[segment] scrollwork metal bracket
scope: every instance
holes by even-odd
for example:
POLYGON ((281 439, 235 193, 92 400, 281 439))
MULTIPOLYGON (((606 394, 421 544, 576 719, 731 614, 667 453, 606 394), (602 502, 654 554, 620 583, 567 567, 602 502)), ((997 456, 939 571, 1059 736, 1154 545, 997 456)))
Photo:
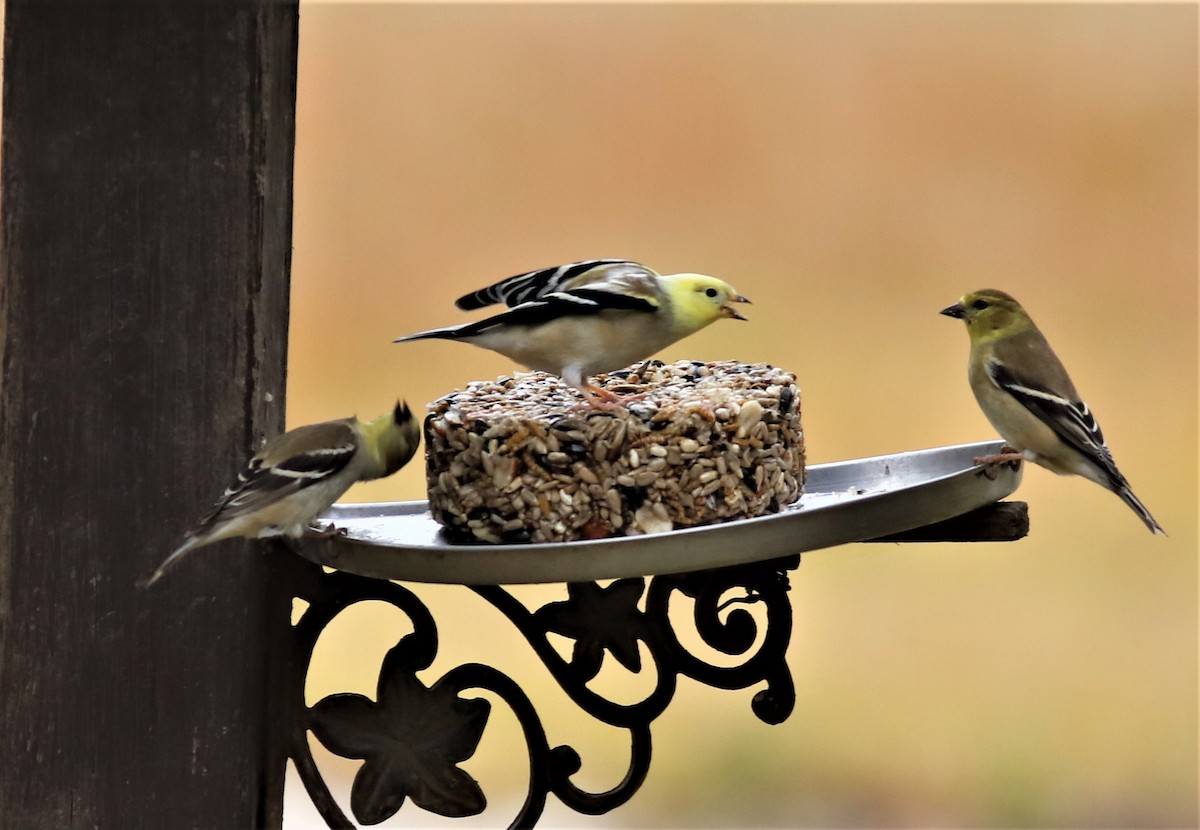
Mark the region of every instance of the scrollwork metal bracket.
POLYGON ((476 815, 487 807, 483 789, 458 764, 472 756, 486 727, 492 704, 484 698, 462 696, 472 690, 491 692, 516 715, 527 747, 530 773, 526 800, 510 827, 531 827, 539 820, 551 793, 576 813, 603 814, 625 804, 643 784, 651 763, 651 724, 668 708, 682 676, 715 688, 734 690, 765 683, 750 702, 754 714, 769 725, 783 722, 792 711, 796 693, 784 659, 792 627, 788 573, 799 565, 798 556, 700 572, 567 585, 567 599, 530 610, 506 589, 496 586, 468 586, 510 620, 571 700, 589 717, 628 731, 632 749, 628 770, 620 784, 605 792, 586 792, 571 780, 581 766, 581 755, 568 744, 551 745, 536 707, 517 681, 495 668, 478 662, 458 665, 428 686, 418 675, 429 668, 438 651, 438 632, 430 611, 407 586, 307 565, 293 590, 307 605, 293 627, 284 705, 289 755, 318 812, 331 829, 355 827, 332 793, 313 758, 308 738, 310 732, 334 754, 363 761, 350 790, 350 811, 361 825, 377 824, 396 814, 408 799, 418 807, 446 817, 476 815), (326 627, 349 606, 369 599, 387 602, 406 615, 413 628, 388 651, 381 666, 375 700, 351 692, 329 695, 310 707, 305 704, 305 683, 316 642, 326 627), (634 703, 616 703, 589 687, 607 655, 630 672, 640 672, 644 648, 657 672, 653 689, 634 703), (691 652, 681 641, 670 618, 674 600, 690 600, 694 630, 704 645, 730 658, 734 665, 716 665, 691 652), (562 657, 549 639, 551 634, 573 640, 570 657, 562 657))

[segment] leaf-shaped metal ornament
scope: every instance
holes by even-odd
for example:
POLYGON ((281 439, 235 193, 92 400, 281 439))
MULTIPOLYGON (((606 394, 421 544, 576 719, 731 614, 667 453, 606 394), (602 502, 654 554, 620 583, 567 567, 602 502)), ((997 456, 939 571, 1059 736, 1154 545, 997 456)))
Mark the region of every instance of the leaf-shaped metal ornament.
POLYGON ((447 817, 475 816, 486 808, 486 799, 476 780, 456 765, 474 755, 490 714, 491 703, 481 698, 465 699, 440 681, 429 688, 420 682, 397 646, 385 658, 379 680, 377 702, 353 693, 333 694, 321 700, 311 709, 311 728, 321 743, 337 755, 365 760, 351 788, 351 809, 360 823, 374 825, 393 817, 408 797, 422 809, 447 817))
POLYGON ((623 666, 634 674, 642 669, 638 641, 645 638, 646 626, 645 616, 637 606, 646 586, 643 578, 619 579, 606 587, 593 583, 569 583, 567 600, 548 604, 536 612, 535 617, 546 630, 576 640, 570 667, 585 681, 595 677, 599 671, 605 649, 623 666))

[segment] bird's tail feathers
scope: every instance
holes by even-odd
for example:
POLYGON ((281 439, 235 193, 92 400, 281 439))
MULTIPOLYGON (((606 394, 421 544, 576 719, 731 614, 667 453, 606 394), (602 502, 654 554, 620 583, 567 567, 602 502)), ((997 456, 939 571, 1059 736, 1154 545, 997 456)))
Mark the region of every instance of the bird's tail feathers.
POLYGON ((424 339, 446 339, 450 340, 459 339, 464 335, 464 326, 449 327, 429 330, 415 333, 396 338, 393 342, 396 343, 406 342, 424 339))
POLYGON ((1114 490, 1117 494, 1139 517, 1153 533, 1166 536, 1165 532, 1148 510, 1134 494, 1127 483, 1114 490))
POLYGON ((137 583, 138 587, 144 589, 153 585, 187 553, 208 541, 199 535, 193 535, 167 557, 151 575, 137 583))

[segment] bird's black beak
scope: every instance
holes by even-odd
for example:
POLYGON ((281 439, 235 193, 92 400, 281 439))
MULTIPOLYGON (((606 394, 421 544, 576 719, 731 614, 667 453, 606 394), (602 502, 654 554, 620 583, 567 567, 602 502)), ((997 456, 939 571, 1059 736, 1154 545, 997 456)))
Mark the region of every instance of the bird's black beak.
MULTIPOLYGON (((744 321, 748 319, 727 303, 722 305, 719 312, 721 317, 731 319, 742 320, 744 321)), ((730 299, 730 302, 752 304, 750 300, 740 295, 736 295, 730 299)))
POLYGON ((964 307, 961 303, 956 303, 938 312, 943 315, 959 319, 964 318, 966 311, 964 307))

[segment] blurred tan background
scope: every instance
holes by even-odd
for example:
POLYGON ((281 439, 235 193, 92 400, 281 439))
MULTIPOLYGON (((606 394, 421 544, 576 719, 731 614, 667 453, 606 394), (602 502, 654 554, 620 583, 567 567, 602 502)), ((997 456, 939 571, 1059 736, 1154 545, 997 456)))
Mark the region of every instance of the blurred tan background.
MULTIPOLYGON (((456 343, 390 344, 401 333, 473 319, 452 307, 456 296, 522 270, 592 257, 631 257, 663 272, 694 270, 723 276, 754 301, 748 323, 720 322, 659 356, 772 362, 799 376, 810 464, 994 437, 966 385, 964 327, 936 313, 970 289, 996 286, 1017 295, 1041 325, 1099 417, 1120 466, 1171 536, 1155 539, 1117 498, 1092 484, 1029 467, 1017 496, 1031 503, 1032 536, 1012 545, 849 546, 810 553, 792 578, 795 630, 789 658, 799 694, 794 715, 778 728, 761 725, 748 709, 752 692, 718 692, 687 681, 655 730, 654 765, 632 803, 604 818, 577 818, 551 801, 544 826, 631 827, 1196 827, 1197 816, 1197 8, 1189 5, 369 5, 302 2, 289 426, 355 413, 373 417, 402 395, 417 407, 470 381, 513 371, 506 359, 456 343)), ((438 618, 442 652, 426 683, 467 659, 491 662, 521 678, 548 720, 549 738, 581 749, 583 785, 601 790, 619 783, 628 747, 620 732, 583 724, 501 617, 463 588, 419 588, 438 618)), ((322 642, 309 700, 337 691, 372 693, 379 656, 407 630, 397 611, 358 607, 322 642)), ((498 705, 478 756, 466 764, 495 808, 475 823, 442 821, 407 806, 387 826, 502 826, 524 798, 524 754, 509 714, 498 705)), ((392 479, 350 491, 350 501, 423 499, 422 465, 414 464, 392 479)), ((289 799, 288 827, 317 826, 302 793, 289 799)), ((356 764, 318 756, 332 777, 346 783, 356 764)), ((616 675, 611 687, 630 697, 648 681, 616 675)), ((548 587, 520 593, 535 604, 560 595, 548 587)))

